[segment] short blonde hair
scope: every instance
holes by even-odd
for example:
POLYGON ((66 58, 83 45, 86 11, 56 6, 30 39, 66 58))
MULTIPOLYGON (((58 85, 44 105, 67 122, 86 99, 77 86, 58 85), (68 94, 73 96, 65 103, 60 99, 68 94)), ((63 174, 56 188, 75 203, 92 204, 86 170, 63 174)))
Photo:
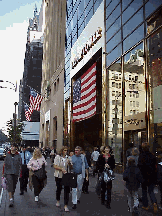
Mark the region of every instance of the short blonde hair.
POLYGON ((40 148, 35 148, 35 149, 33 153, 33 159, 37 160, 38 159, 42 157, 42 154, 40 148))

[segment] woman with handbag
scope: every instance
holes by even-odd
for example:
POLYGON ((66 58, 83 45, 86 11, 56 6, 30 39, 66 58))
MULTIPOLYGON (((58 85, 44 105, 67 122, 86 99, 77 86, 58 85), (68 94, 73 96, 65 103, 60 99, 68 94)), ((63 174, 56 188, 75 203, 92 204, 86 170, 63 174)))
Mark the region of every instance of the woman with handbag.
MULTIPOLYGON (((54 160, 54 166, 55 170, 54 174, 56 183, 56 199, 57 201, 56 206, 59 207, 60 205, 60 198, 62 187, 62 180, 63 174, 66 174, 67 172, 67 168, 68 164, 70 161, 67 156, 68 148, 67 146, 64 146, 60 151, 58 155, 57 154, 54 160)), ((69 199, 70 187, 68 186, 64 186, 64 210, 65 212, 69 212, 69 210, 67 206, 68 204, 69 199)))
MULTIPOLYGON (((115 160, 113 155, 111 155, 112 153, 112 148, 109 146, 105 146, 103 150, 103 154, 100 155, 97 162, 97 168, 100 174, 101 177, 103 172, 106 169, 113 170, 115 167, 115 160)), ((101 204, 104 205, 105 201, 105 192, 107 192, 107 202, 106 206, 109 210, 111 207, 110 208, 111 199, 111 194, 112 184, 112 180, 111 180, 107 182, 104 181, 104 178, 102 178, 101 181, 101 204)))
POLYGON ((33 157, 32 157, 27 165, 27 168, 32 171, 33 171, 32 179, 32 183, 34 188, 35 201, 38 202, 39 198, 39 195, 42 190, 43 189, 45 185, 44 183, 47 177, 45 173, 45 167, 47 164, 46 160, 45 159, 43 155, 42 157, 41 150, 39 148, 35 148, 33 155, 33 157))

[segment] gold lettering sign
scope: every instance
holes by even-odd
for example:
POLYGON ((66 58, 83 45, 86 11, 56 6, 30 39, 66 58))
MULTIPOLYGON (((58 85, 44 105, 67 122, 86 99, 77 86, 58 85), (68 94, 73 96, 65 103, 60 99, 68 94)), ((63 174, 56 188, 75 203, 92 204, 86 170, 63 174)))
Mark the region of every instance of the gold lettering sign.
POLYGON ((79 56, 75 56, 74 61, 72 63, 72 69, 79 63, 88 52, 97 42, 102 36, 102 28, 100 27, 98 27, 97 31, 94 31, 96 32, 92 35, 91 36, 87 42, 86 43, 82 50, 80 55, 79 56))

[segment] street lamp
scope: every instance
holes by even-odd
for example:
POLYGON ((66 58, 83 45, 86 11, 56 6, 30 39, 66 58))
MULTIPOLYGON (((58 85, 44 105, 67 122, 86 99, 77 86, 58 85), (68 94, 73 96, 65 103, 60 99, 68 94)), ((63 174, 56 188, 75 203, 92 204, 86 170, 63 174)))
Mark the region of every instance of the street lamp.
POLYGON ((18 102, 15 102, 14 104, 15 108, 15 112, 13 116, 14 118, 14 132, 13 141, 15 144, 16 138, 16 107, 18 104, 18 102))

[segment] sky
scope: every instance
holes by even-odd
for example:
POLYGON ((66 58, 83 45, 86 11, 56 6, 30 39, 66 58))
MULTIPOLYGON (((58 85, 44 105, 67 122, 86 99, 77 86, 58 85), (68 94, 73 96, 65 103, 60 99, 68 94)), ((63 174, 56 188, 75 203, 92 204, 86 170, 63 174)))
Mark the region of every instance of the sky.
MULTIPOLYGON (((38 1, 30 0, 0 0, 0 80, 3 80, 5 82, 0 82, 0 86, 8 87, 6 88, 0 88, 0 129, 2 129, 5 134, 7 134, 6 127, 6 122, 12 118, 13 118, 13 114, 15 110, 14 102, 19 102, 19 86, 20 80, 23 76, 25 51, 26 47, 28 22, 29 18, 33 18, 33 13, 36 3, 38 12, 41 6, 42 0, 36 0, 38 1), (17 80, 17 92, 9 88, 14 88, 14 84, 15 86, 17 80), (14 83, 10 84, 9 82, 14 83)), ((16 111, 18 114, 18 107, 16 111)))

